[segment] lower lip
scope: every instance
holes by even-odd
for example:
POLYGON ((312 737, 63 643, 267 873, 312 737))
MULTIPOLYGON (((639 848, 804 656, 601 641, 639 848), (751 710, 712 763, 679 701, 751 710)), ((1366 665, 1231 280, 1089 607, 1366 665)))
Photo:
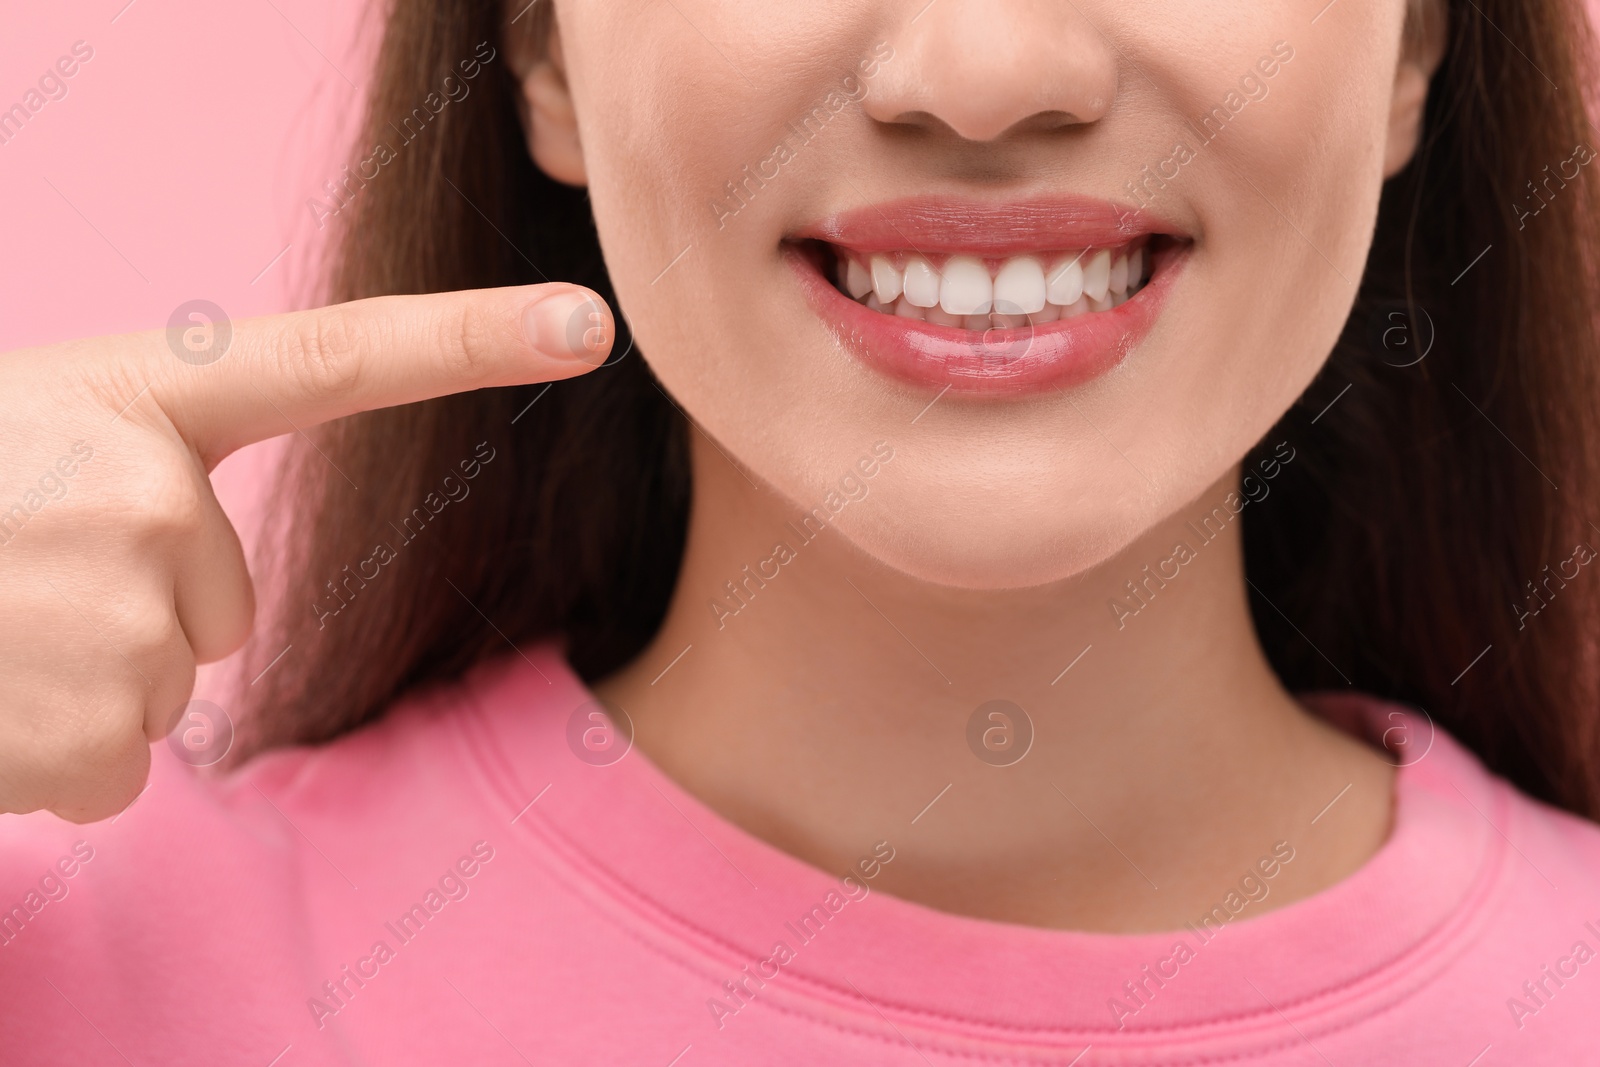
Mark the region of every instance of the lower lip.
POLYGON ((1035 327, 993 328, 983 333, 942 326, 875 311, 847 297, 824 278, 813 259, 797 247, 785 246, 784 254, 798 276, 808 303, 846 348, 864 364, 903 382, 978 396, 1019 396, 1069 388, 1096 378, 1117 366, 1152 329, 1186 257, 1186 246, 1164 249, 1156 258, 1151 279, 1133 298, 1110 310, 1081 315, 1035 327))

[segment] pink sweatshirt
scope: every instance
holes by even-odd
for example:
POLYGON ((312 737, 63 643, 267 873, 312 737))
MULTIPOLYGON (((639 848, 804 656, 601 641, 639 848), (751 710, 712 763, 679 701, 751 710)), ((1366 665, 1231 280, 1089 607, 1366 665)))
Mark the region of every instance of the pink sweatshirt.
POLYGON ((315 1064, 805 1065, 1106 1064, 1471 1065, 1600 1064, 1600 829, 1520 796, 1444 734, 1399 709, 1350 696, 1317 698, 1324 714, 1363 723, 1369 737, 1403 743, 1391 840, 1355 875, 1314 897, 1255 915, 1278 873, 1317 838, 1314 824, 1264 857, 1209 914, 1170 934, 1100 935, 1037 929, 946 915, 875 891, 873 881, 918 828, 894 826, 847 871, 818 871, 745 834, 690 797, 591 715, 593 699, 550 646, 480 668, 462 685, 409 699, 378 724, 327 745, 272 753, 225 780, 204 779, 157 744, 149 791, 118 818, 79 828, 45 815, 0 818, 0 1064, 291 1067, 315 1064))

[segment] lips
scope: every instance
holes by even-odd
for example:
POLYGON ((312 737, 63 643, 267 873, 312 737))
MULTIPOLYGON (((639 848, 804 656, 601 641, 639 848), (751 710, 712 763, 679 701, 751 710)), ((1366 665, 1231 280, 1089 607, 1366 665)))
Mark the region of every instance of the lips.
POLYGON ((813 310, 854 356, 874 369, 910 383, 980 395, 1014 395, 1078 385, 1113 368, 1150 331, 1191 244, 1174 226, 1104 201, 1057 197, 1002 205, 920 197, 835 216, 798 232, 784 246, 813 310))

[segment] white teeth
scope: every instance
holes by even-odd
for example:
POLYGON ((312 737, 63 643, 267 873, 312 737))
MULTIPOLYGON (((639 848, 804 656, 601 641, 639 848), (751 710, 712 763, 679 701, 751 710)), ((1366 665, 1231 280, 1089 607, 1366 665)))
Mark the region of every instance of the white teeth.
POLYGON ((1108 294, 1111 268, 1111 252, 1107 249, 1102 249, 1095 252, 1084 266, 1084 286, 1083 291, 1091 300, 1103 301, 1108 294))
POLYGON ((891 254, 875 254, 864 260, 840 255, 835 270, 839 286, 869 309, 884 314, 980 333, 993 328, 1020 329, 1116 308, 1136 295, 1143 286, 1149 257, 1143 245, 1132 250, 1090 249, 1048 257, 1023 255, 1001 261, 993 277, 985 259, 969 255, 951 255, 939 269, 919 254, 906 253, 904 270, 896 268, 891 254))
POLYGON ((873 286, 871 277, 866 268, 854 259, 849 258, 846 265, 846 288, 851 296, 859 300, 872 290, 873 286))
POLYGON ((908 259, 904 273, 903 290, 904 298, 912 304, 920 308, 931 308, 939 304, 940 298, 941 281, 939 273, 924 259, 919 256, 913 256, 908 259))
POLYGON ((1129 282, 1130 265, 1126 256, 1119 255, 1113 261, 1110 274, 1109 287, 1113 294, 1122 294, 1126 292, 1129 282))
POLYGON ((871 258, 870 271, 872 288, 880 302, 886 305, 895 302, 903 292, 903 275, 888 258, 882 255, 875 255, 871 258))
POLYGON ((995 309, 1008 315, 1028 315, 1040 311, 1047 301, 1047 288, 1043 269, 1038 260, 1027 255, 1006 261, 996 276, 993 285, 993 300, 995 309))
POLYGON ((1050 303, 1065 307, 1073 305, 1083 293, 1084 273, 1080 260, 1083 253, 1078 255, 1064 258, 1056 265, 1047 278, 1047 298, 1050 303))
POLYGON ((943 311, 953 316, 986 315, 991 309, 993 302, 993 284, 988 269, 982 261, 972 256, 954 255, 947 261, 941 273, 942 280, 939 292, 939 304, 943 311))

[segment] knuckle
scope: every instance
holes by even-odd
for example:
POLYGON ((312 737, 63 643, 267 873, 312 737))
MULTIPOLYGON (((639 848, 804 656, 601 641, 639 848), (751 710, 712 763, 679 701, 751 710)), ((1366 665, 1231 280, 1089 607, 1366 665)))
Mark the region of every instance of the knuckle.
POLYGON ((299 318, 286 332, 281 357, 283 367, 304 395, 337 399, 350 395, 355 391, 362 377, 365 348, 360 332, 347 314, 337 309, 321 309, 299 318))
POLYGON ((499 369, 500 331, 479 307, 468 306, 459 312, 443 316, 438 328, 436 346, 447 367, 458 380, 476 382, 490 381, 499 369))
POLYGON ((128 497, 122 504, 136 528, 148 535, 163 537, 193 534, 201 528, 205 520, 206 508, 204 496, 193 472, 180 463, 168 461, 152 463, 128 489, 128 497))

